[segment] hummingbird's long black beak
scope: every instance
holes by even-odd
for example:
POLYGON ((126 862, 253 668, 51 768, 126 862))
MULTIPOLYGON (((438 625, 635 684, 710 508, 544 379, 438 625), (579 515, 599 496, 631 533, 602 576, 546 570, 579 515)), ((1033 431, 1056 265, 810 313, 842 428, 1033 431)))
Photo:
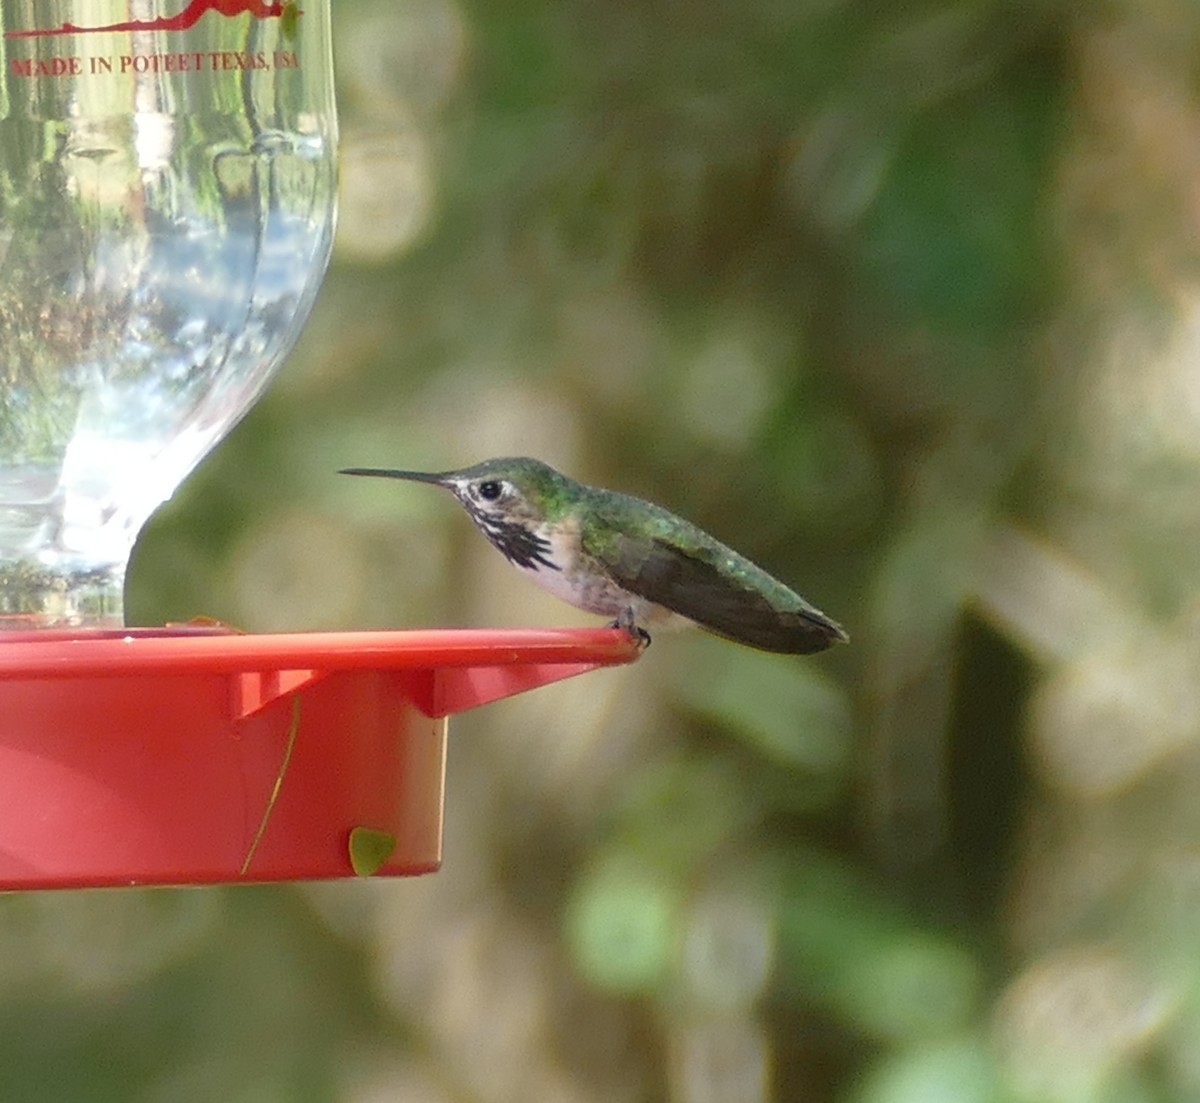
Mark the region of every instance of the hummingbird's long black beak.
POLYGON ((441 473, 422 472, 388 469, 360 468, 341 469, 338 473, 343 474, 360 476, 381 477, 420 482, 441 486, 446 486, 446 476, 441 473))

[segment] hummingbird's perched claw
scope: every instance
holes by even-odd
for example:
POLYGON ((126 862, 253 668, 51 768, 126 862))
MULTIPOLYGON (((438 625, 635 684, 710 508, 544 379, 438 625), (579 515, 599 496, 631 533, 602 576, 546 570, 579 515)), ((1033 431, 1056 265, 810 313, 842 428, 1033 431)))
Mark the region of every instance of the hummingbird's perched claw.
POLYGON ((812 654, 849 639, 843 628, 778 579, 698 527, 658 505, 630 495, 578 483, 537 459, 520 457, 489 460, 466 468, 433 473, 393 469, 348 468, 345 474, 415 481, 440 486, 453 494, 482 533, 515 566, 548 591, 579 608, 612 619, 646 648, 651 637, 642 625, 689 621, 716 635, 762 650, 791 654, 812 654))
POLYGON ((645 651, 653 641, 649 632, 636 624, 636 617, 632 607, 625 607, 609 627, 623 630, 637 642, 639 653, 645 651))

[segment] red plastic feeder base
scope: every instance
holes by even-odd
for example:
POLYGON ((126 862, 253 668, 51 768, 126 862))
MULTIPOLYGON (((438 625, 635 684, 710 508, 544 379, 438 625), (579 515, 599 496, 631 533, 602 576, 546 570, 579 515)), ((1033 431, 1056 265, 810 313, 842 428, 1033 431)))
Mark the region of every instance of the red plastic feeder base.
POLYGON ((377 874, 404 875, 434 871, 440 865, 447 716, 601 666, 630 662, 638 650, 626 633, 612 629, 483 631, 466 630, 260 635, 170 629, 88 633, 0 633, 0 889, 267 881, 351 876, 350 834, 364 827, 395 844, 377 874))

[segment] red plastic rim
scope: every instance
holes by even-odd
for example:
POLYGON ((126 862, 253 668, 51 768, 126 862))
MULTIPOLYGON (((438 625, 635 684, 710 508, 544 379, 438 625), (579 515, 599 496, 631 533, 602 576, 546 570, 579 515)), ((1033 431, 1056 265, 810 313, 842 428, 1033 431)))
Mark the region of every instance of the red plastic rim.
POLYGON ((220 628, 181 626, 161 629, 97 630, 48 630, 0 633, 0 678, 49 678, 163 672, 240 672, 286 669, 396 669, 543 664, 619 665, 638 657, 638 642, 619 629, 445 629, 317 633, 243 634, 220 628))

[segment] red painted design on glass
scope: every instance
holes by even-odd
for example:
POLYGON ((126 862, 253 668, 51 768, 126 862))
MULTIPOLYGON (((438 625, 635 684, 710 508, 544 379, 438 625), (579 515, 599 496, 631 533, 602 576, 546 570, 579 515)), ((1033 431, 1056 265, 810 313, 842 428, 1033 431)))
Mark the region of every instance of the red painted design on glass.
POLYGON ((302 14, 290 0, 272 0, 268 3, 261 0, 192 0, 183 10, 175 15, 89 27, 66 23, 58 27, 4 32, 4 38, 20 38, 75 34, 101 33, 127 31, 189 30, 205 13, 212 11, 229 18, 249 13, 255 19, 282 18, 290 6, 296 15, 302 14))

